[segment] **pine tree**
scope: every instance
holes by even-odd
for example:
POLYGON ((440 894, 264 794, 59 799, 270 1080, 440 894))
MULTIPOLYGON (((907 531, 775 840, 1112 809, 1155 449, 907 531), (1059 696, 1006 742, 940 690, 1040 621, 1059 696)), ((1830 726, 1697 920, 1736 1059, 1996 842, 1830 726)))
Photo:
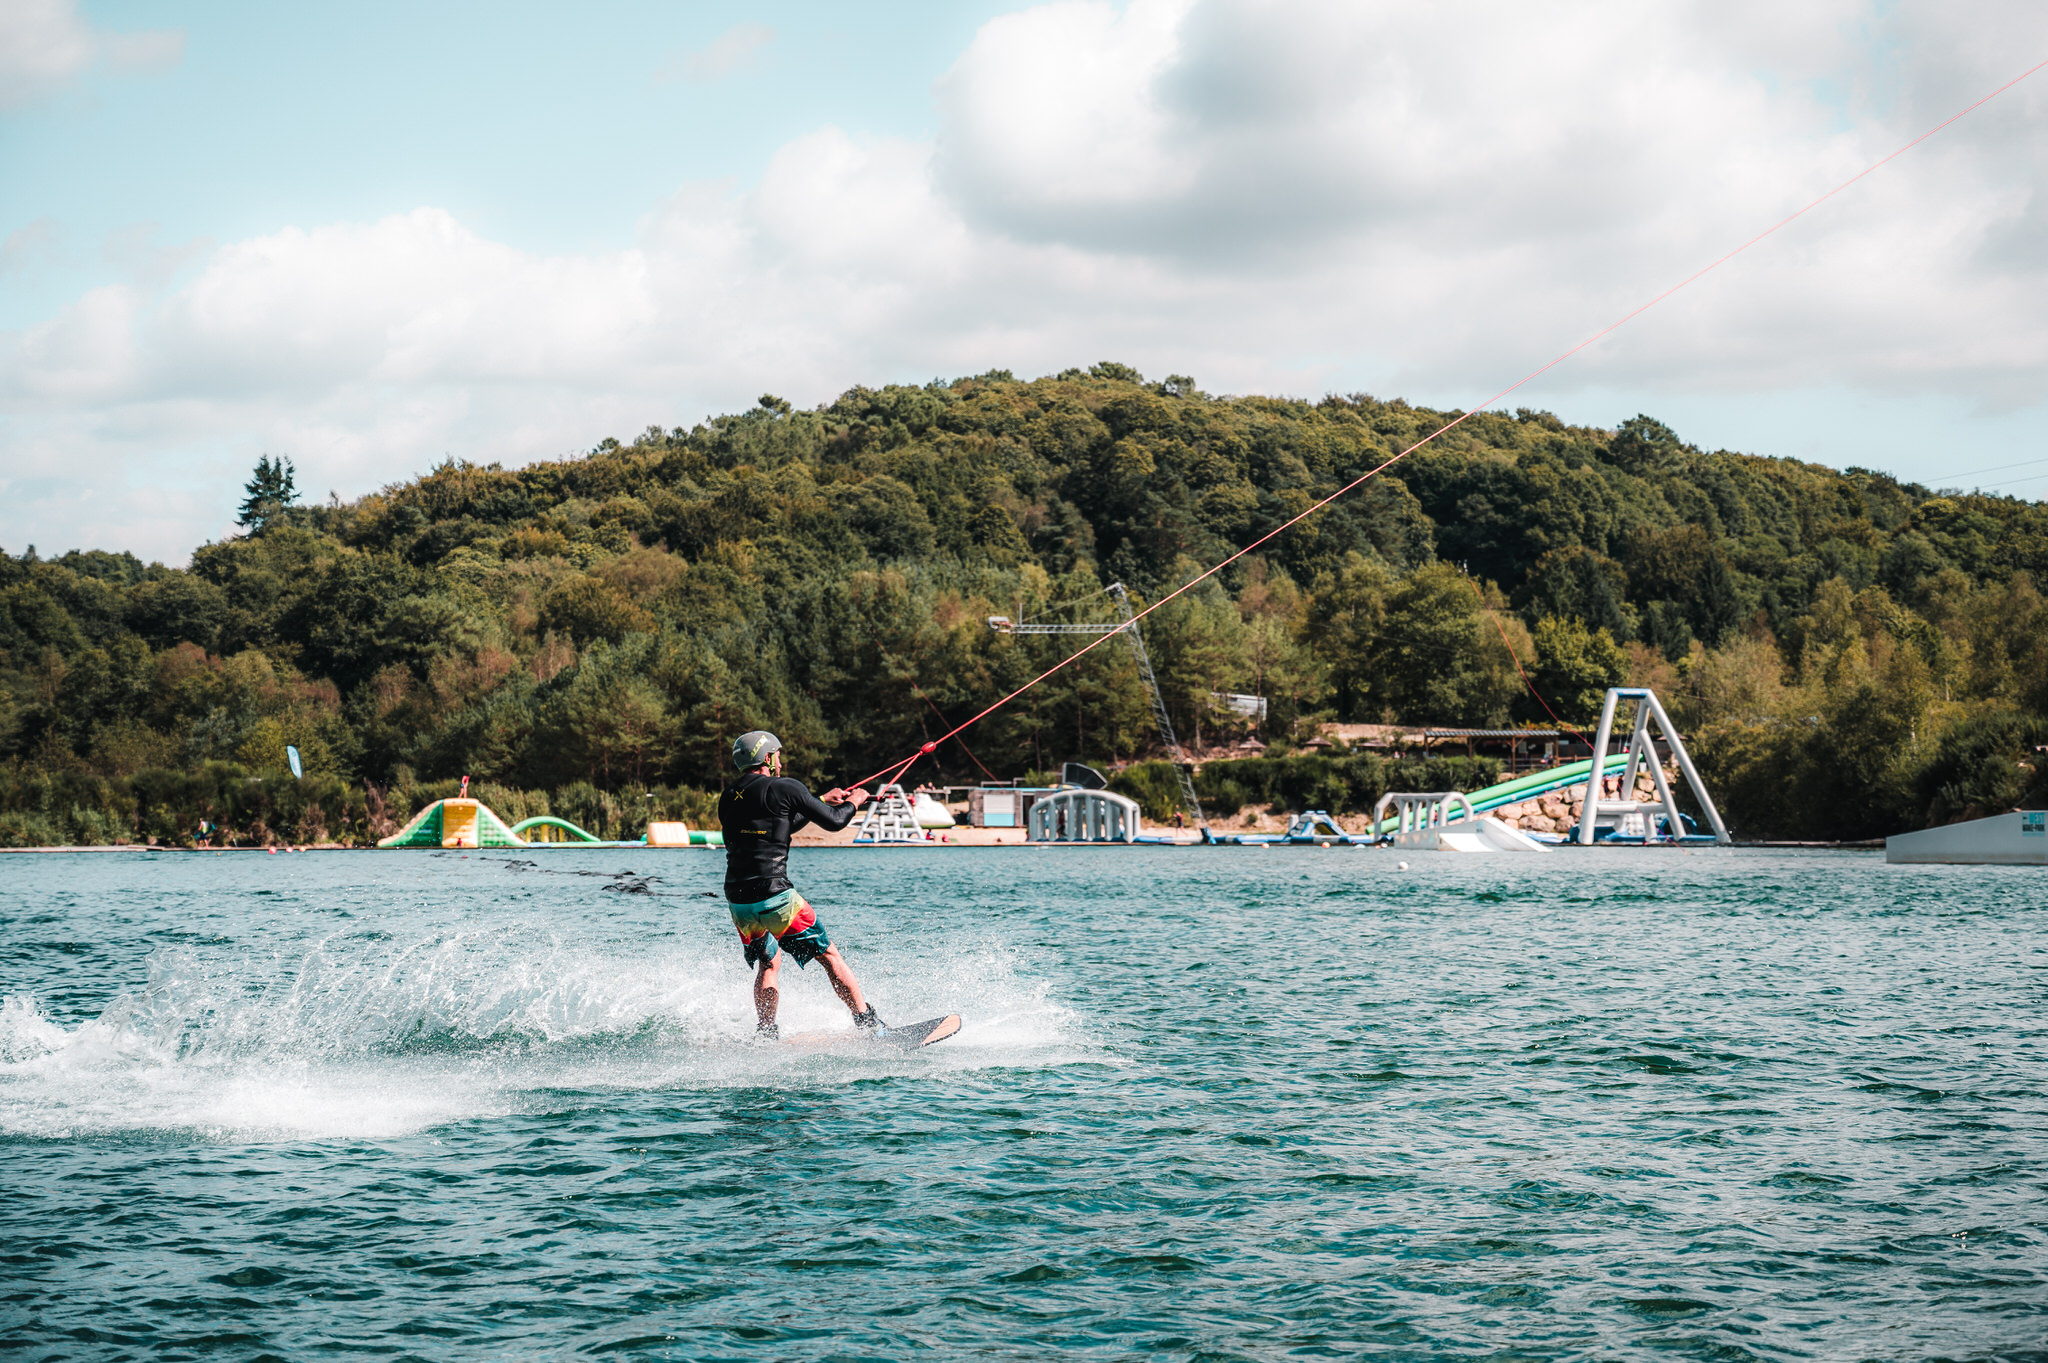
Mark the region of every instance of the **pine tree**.
POLYGON ((266 454, 260 458, 252 477, 245 486, 246 497, 241 506, 237 523, 253 535, 260 534, 283 515, 297 499, 293 464, 289 458, 281 456, 274 461, 266 454))

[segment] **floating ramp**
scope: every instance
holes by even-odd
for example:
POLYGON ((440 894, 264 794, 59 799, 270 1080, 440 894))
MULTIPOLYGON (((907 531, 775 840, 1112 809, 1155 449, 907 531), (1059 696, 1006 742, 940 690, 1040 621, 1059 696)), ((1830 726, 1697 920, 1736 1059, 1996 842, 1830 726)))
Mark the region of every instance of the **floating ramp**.
POLYGON ((2018 811, 1889 837, 1885 840, 1886 862, 1909 864, 1963 864, 2048 865, 2048 810, 2018 811))
POLYGON ((1539 852, 1547 850, 1534 839, 1498 819, 1474 813, 1469 798, 1460 792, 1389 792, 1376 804, 1373 820, 1376 830, 1388 822, 1383 813, 1392 805, 1395 830, 1388 839, 1395 850, 1479 853, 1510 852, 1539 852), (1452 806, 1462 807, 1462 814, 1453 819, 1452 806))
POLYGON ((508 828, 494 812, 474 798, 450 798, 429 803, 399 832, 378 842, 379 848, 521 848, 528 845, 513 828, 508 828))
POLYGON ((1397 850, 1425 850, 1482 853, 1530 851, 1541 852, 1549 850, 1526 834, 1496 818, 1483 817, 1433 825, 1395 834, 1390 843, 1397 850))

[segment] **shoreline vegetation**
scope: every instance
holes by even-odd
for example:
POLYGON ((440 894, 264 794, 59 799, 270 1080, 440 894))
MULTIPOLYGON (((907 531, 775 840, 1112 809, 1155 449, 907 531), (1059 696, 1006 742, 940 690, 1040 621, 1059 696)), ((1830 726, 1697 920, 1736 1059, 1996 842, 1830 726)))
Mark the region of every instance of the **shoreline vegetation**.
MULTIPOLYGON (((603 837, 635 836, 650 817, 710 823, 726 738, 748 727, 775 730, 813 785, 852 779, 912 750, 1071 651, 1073 638, 994 634, 986 616, 1104 621, 1110 581, 1148 603, 1457 415, 1359 395, 1308 401, 1207 395, 1184 375, 1157 382, 1106 362, 1027 382, 1002 371, 922 386, 859 387, 810 412, 767 394, 749 411, 599 444, 586 455, 514 470, 454 462, 355 501, 301 506, 288 460, 264 458, 250 481, 238 536, 199 547, 183 570, 108 551, 0 553, 0 846, 192 844, 203 824, 233 845, 375 841, 470 772, 476 794, 508 820, 555 813, 603 837), (284 771, 285 744, 303 753, 303 780, 284 771)), ((1385 789, 1475 788, 1496 778, 1497 763, 1301 749, 1325 722, 1551 727, 1508 651, 1561 720, 1587 727, 1607 685, 1652 685, 1665 698, 1734 832, 1747 839, 1864 840, 2048 797, 2048 507, 2018 498, 1941 492, 1881 474, 1694 447, 1648 416, 1598 431, 1525 409, 1478 416, 1143 622, 1175 729, 1205 760, 1197 791, 1219 823, 1264 806, 1364 813, 1385 789), (1269 700, 1254 732, 1221 701, 1231 691, 1269 700), (1247 735, 1270 746, 1256 759, 1230 756, 1247 735)), ((947 745, 908 779, 959 784, 1097 764, 1160 821, 1179 801, 1129 652, 1105 645, 947 745)))

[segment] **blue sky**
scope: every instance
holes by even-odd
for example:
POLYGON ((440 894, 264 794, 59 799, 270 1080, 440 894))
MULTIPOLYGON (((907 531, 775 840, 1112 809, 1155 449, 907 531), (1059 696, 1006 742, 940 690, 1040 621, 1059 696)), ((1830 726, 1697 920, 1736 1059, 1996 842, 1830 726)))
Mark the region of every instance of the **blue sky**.
MULTIPOLYGON (((19 0, 0 15, 0 546, 127 548, 174 563, 229 528, 236 491, 259 453, 291 455, 309 491, 353 497, 451 456, 516 464, 748 404, 762 390, 815 404, 850 386, 1007 368, 1029 375, 1110 357, 1226 392, 1372 392, 1454 407, 1478 400, 2048 54, 2048 14, 1998 1, 1958 14, 1831 0, 1790 11, 1760 4, 1379 6, 1336 0, 1131 0, 1128 4, 172 6, 19 0)), ((1695 442, 2039 495, 2048 490, 2048 228, 2042 220, 2044 73, 1510 400, 1599 426, 1648 410, 1695 442)))

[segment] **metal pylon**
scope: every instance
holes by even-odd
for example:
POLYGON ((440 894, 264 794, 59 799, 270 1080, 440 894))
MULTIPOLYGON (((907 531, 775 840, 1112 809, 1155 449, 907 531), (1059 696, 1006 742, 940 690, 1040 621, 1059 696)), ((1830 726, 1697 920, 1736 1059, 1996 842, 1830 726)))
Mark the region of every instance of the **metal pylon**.
POLYGON ((1111 623, 1030 624, 1011 621, 1008 617, 989 617, 991 629, 1014 634, 1078 634, 1097 635, 1119 632, 1126 634, 1153 709, 1162 739, 1179 782, 1184 802, 1207 839, 1208 825, 1193 783, 1191 766, 1179 745, 1124 586, 1120 582, 1110 584, 1104 591, 1116 601, 1122 619, 1111 623))
POLYGON ((1121 583, 1115 583, 1108 590, 1117 602, 1137 665, 1147 690, 1161 734, 1181 786, 1183 796, 1200 829, 1207 830, 1207 823, 1193 784, 1191 768, 1180 747, 1136 621, 1130 608, 1128 597, 1121 583))

